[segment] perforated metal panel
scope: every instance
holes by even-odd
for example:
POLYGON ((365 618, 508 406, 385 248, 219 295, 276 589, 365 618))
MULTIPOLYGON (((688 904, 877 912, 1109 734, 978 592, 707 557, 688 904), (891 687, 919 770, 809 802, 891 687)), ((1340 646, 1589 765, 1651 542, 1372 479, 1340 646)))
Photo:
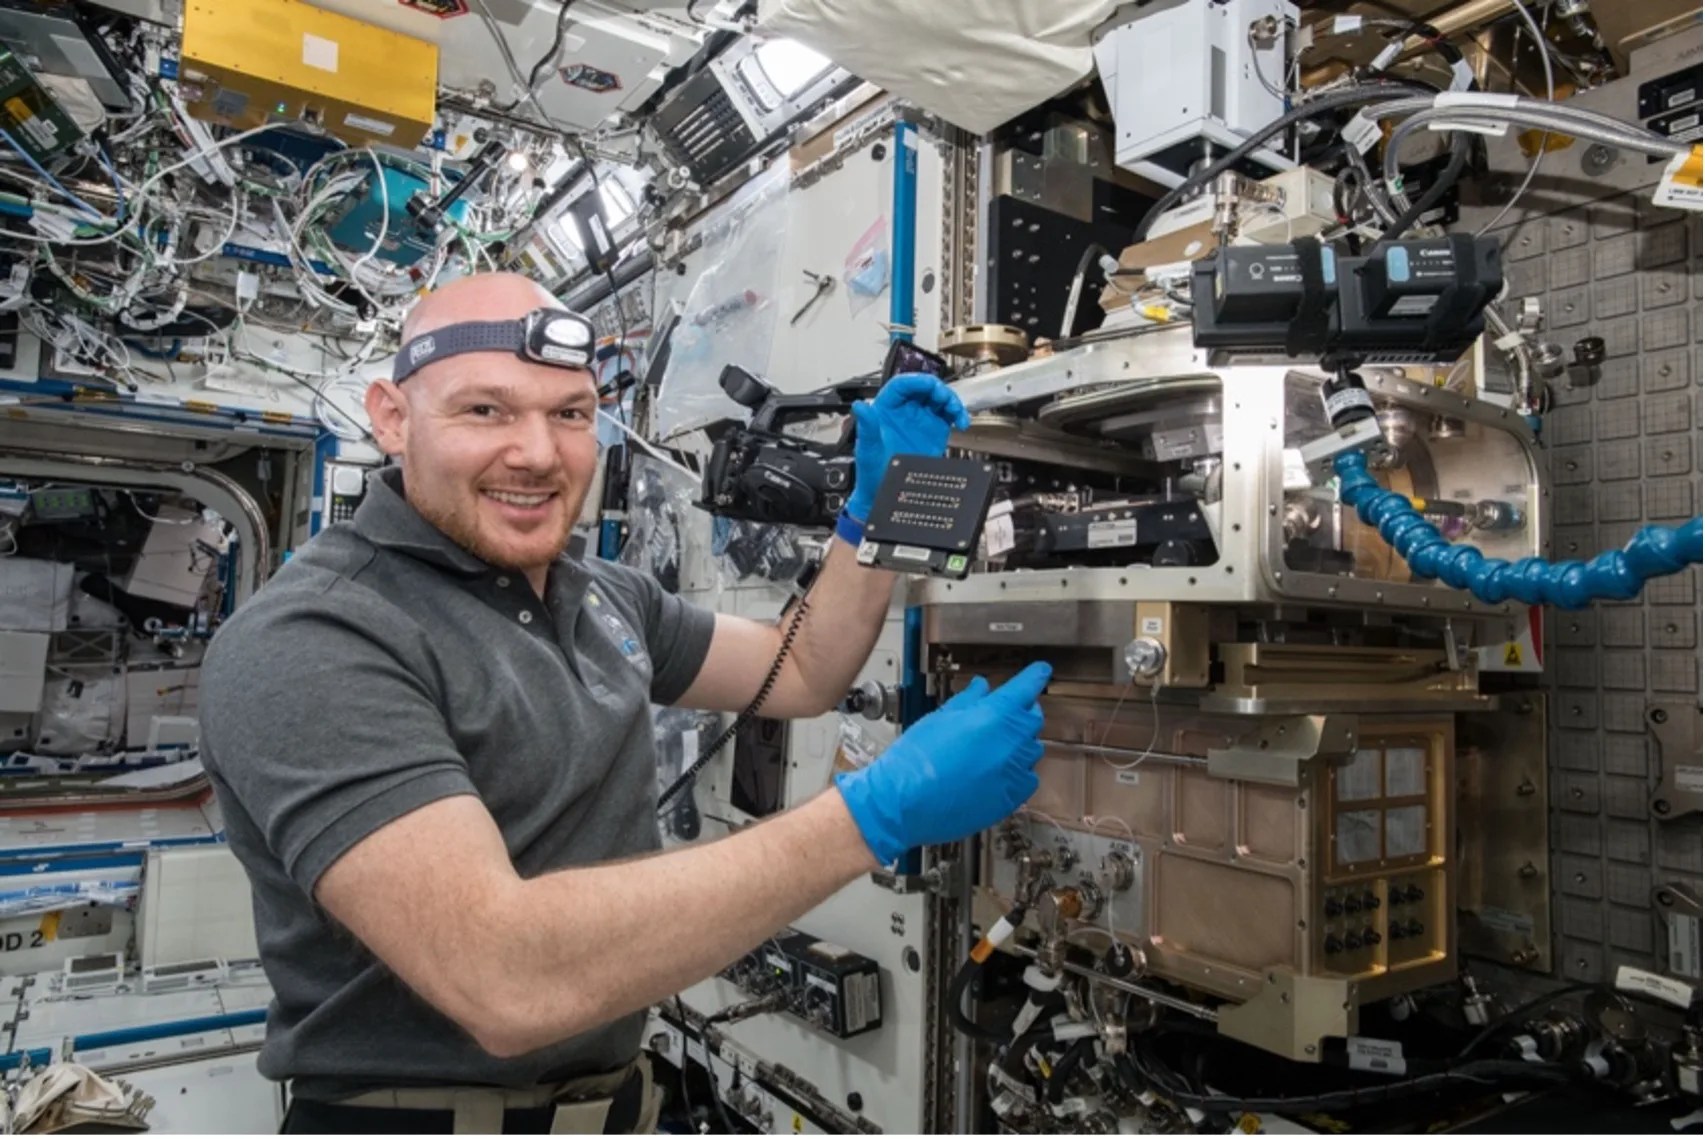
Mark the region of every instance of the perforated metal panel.
MULTIPOLYGON (((1585 335, 1603 337, 1608 357, 1595 386, 1555 386, 1556 405, 1543 429, 1552 480, 1552 557, 1582 559, 1623 544, 1644 524, 1677 522, 1698 513, 1701 505, 1700 216, 1654 206, 1648 199, 1661 166, 1624 154, 1609 177, 1597 182, 1584 174, 1580 144, 1553 155, 1504 230, 1511 296, 1540 296, 1547 316, 1546 337, 1568 349, 1585 335), (1582 204, 1583 192, 1607 195, 1582 204)), ((1670 972, 1670 925, 1655 895, 1669 883, 1688 884, 1696 898, 1702 865, 1700 816, 1664 817, 1653 805, 1663 766, 1647 717, 1654 707, 1680 708, 1697 719, 1700 694, 1700 574, 1696 568, 1653 584, 1633 603, 1600 603, 1585 612, 1547 614, 1545 684, 1551 692, 1550 788, 1555 972, 1568 979, 1609 980, 1620 963, 1670 972)), ((1582 99, 1586 105, 1631 119, 1636 84, 1679 63, 1674 54, 1636 59, 1636 75, 1582 99)), ((1493 166, 1513 186, 1527 162, 1507 143, 1494 147, 1493 166)), ((1491 213, 1466 211, 1465 222, 1491 213)))

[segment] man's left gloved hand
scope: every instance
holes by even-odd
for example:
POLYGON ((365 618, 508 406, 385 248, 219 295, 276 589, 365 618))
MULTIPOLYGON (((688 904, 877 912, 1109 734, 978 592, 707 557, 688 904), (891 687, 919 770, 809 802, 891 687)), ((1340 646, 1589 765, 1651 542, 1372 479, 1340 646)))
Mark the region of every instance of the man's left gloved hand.
POLYGON ((967 430, 971 421, 958 395, 938 377, 912 372, 892 377, 872 400, 855 402, 852 410, 856 423, 854 488, 844 510, 860 524, 868 520, 878 489, 894 456, 912 454, 936 457, 944 455, 951 430, 967 430))

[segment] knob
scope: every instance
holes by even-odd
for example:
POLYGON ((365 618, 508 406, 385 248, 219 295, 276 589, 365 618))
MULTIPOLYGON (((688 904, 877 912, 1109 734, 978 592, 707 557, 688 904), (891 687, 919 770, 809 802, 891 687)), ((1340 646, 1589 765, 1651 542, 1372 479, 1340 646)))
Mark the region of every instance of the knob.
POLYGON ((1424 931, 1424 925, 1418 920, 1411 919, 1405 927, 1407 935, 1411 937, 1418 937, 1422 935, 1424 931))
POLYGON ((1413 884, 1405 888, 1403 895, 1403 899, 1405 903, 1413 904, 1422 901, 1425 897, 1425 891, 1419 886, 1413 884))
POLYGON ((1339 899, 1334 897, 1330 897, 1325 900, 1324 907, 1324 912, 1327 917, 1331 918, 1335 918, 1339 916, 1343 913, 1343 906, 1339 899))
POLYGON ((1344 948, 1348 951, 1355 951, 1361 949, 1363 943, 1361 937, 1354 933, 1350 933, 1345 936, 1343 940, 1344 948))
POLYGON ((1332 955, 1342 952, 1344 948, 1344 944, 1342 940, 1335 935, 1328 935, 1325 939, 1323 945, 1325 954, 1332 955))
POLYGON ((1131 641, 1125 648, 1123 654, 1124 662, 1133 679, 1155 677, 1164 669, 1167 658, 1167 652, 1164 645, 1152 637, 1140 637, 1131 641))
POLYGON ((1346 896, 1343 901, 1343 912, 1351 915, 1359 913, 1362 908, 1362 900, 1354 896, 1346 896))
POLYGON ((1370 926, 1362 931, 1362 940, 1364 944, 1370 947, 1380 945, 1383 936, 1370 926))
POLYGON ((1363 894, 1362 901, 1363 908, 1369 911, 1378 910, 1380 903, 1379 898, 1371 892, 1363 894))
POLYGON ((839 709, 845 713, 860 715, 867 720, 880 721, 898 708, 898 695, 892 688, 874 680, 867 680, 856 688, 850 690, 842 700, 839 709))
POLYGON ((1402 939, 1405 935, 1405 928, 1404 923, 1397 921, 1391 921, 1388 927, 1388 936, 1394 942, 1402 939))

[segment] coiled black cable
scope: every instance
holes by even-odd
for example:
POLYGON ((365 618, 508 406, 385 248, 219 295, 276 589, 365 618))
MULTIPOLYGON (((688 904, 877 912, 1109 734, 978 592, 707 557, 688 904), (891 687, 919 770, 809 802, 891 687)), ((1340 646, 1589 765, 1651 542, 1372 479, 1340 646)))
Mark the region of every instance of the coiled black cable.
POLYGON ((687 769, 675 779, 659 798, 657 810, 661 815, 675 796, 694 779, 703 768, 756 712, 771 693, 809 610, 809 589, 806 595, 798 600, 795 611, 785 632, 779 650, 754 698, 721 733, 702 749, 699 755, 687 769))

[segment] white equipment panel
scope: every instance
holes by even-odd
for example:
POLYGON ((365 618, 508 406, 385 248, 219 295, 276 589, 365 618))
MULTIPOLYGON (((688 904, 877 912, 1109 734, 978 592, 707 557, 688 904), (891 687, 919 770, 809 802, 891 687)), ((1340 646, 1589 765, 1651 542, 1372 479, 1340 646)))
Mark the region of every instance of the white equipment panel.
POLYGON ((127 1073, 122 1078, 156 1100, 148 1119, 151 1131, 158 1134, 276 1134, 283 1117, 279 1086, 268 1080, 256 1070, 256 1051, 232 1056, 210 1058, 127 1073))

